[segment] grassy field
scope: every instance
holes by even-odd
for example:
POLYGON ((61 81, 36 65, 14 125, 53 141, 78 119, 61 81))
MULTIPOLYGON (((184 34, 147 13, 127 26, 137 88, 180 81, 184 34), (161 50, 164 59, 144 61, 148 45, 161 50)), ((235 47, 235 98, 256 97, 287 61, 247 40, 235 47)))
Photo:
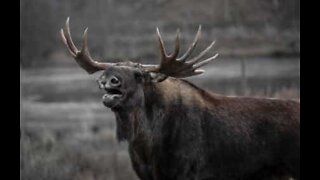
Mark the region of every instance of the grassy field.
MULTIPOLYGON (((76 66, 72 68, 55 67, 38 69, 21 69, 21 115, 20 124, 22 131, 22 137, 20 143, 20 159, 21 179, 26 180, 65 180, 110 180, 133 180, 137 179, 131 167, 126 143, 118 143, 115 139, 115 124, 114 117, 111 111, 102 105, 101 100, 103 92, 97 88, 95 80, 99 74, 90 77, 81 69, 76 66)), ((229 95, 243 95, 300 99, 300 59, 275 59, 261 58, 259 59, 246 59, 246 85, 243 86, 241 75, 241 62, 233 59, 222 59, 206 67, 207 72, 203 75, 188 79, 199 86, 218 93, 229 95)))

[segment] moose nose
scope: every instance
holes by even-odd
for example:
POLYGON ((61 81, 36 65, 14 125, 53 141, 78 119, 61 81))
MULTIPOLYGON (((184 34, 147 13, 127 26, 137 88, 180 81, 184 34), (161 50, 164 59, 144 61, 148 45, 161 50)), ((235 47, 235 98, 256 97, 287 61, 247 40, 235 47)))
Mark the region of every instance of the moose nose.
POLYGON ((120 81, 117 77, 113 76, 109 79, 110 86, 115 87, 121 86, 120 85, 120 81))
POLYGON ((104 80, 97 79, 96 81, 98 84, 100 89, 104 89, 105 85, 106 85, 106 81, 104 80))

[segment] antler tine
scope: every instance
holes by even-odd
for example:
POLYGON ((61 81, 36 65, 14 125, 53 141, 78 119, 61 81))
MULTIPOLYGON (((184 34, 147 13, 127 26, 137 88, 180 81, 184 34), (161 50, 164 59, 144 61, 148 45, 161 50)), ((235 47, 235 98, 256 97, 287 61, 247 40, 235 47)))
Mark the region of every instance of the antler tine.
POLYGON ((180 74, 175 77, 179 78, 183 78, 197 75, 201 74, 205 72, 205 70, 201 69, 197 69, 195 70, 191 70, 180 73, 178 73, 180 74))
POLYGON ((179 61, 183 62, 190 56, 197 44, 199 38, 201 34, 201 28, 202 28, 200 24, 196 35, 193 42, 192 43, 189 47, 187 51, 186 51, 184 55, 177 59, 177 61, 179 61))
POLYGON ((175 45, 175 49, 173 53, 170 57, 170 58, 174 59, 178 56, 180 49, 180 31, 181 30, 177 29, 176 36, 175 45))
POLYGON ((197 56, 195 57, 189 61, 188 62, 188 63, 193 64, 194 64, 201 60, 202 57, 208 52, 209 52, 209 51, 213 46, 215 43, 215 41, 213 41, 210 45, 197 56))
MULTIPOLYGON (((200 70, 200 69, 197 69, 207 64, 211 61, 215 59, 218 55, 218 53, 213 56, 204 60, 200 61, 199 61, 196 63, 188 64, 187 66, 180 69, 179 70, 179 74, 185 74, 194 72, 198 70, 200 70)), ((201 72, 202 70, 201 74, 202 73, 205 71, 201 69, 201 72)))
POLYGON ((219 54, 215 54, 215 55, 211 57, 199 62, 196 64, 189 64, 186 66, 180 69, 178 69, 179 73, 179 75, 185 75, 192 76, 204 73, 206 71, 202 69, 197 69, 207 64, 211 61, 215 59, 218 55, 219 54))
POLYGON ((64 34, 66 38, 66 43, 67 41, 68 46, 74 53, 75 55, 78 51, 79 53, 79 51, 75 45, 74 44, 71 37, 69 22, 70 18, 68 17, 65 24, 64 34))
POLYGON ((63 29, 60 29, 60 35, 64 44, 66 45, 68 50, 73 57, 76 57, 76 55, 74 51, 70 48, 68 43, 67 42, 66 37, 65 37, 63 29))
POLYGON ((162 60, 165 60, 167 57, 166 51, 164 45, 163 39, 162 38, 158 27, 155 29, 157 30, 157 34, 160 47, 160 49, 162 60))
POLYGON ((194 70, 203 66, 207 64, 211 61, 215 59, 216 59, 216 58, 219 54, 218 53, 216 54, 215 55, 200 62, 194 65, 193 68, 194 70))
POLYGON ((85 53, 86 54, 91 57, 88 49, 87 35, 88 27, 87 27, 84 32, 83 35, 83 39, 81 52, 85 53))

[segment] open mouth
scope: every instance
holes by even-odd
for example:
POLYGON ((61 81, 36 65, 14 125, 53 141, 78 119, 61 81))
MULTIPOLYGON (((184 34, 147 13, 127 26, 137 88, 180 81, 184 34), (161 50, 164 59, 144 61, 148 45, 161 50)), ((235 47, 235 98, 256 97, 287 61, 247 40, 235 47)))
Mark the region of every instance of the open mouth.
POLYGON ((104 90, 108 93, 104 94, 104 97, 107 97, 109 99, 120 98, 124 95, 123 94, 120 90, 116 89, 106 89, 104 90))
POLYGON ((105 89, 107 93, 107 94, 114 95, 122 95, 122 92, 120 90, 116 89, 105 89))
POLYGON ((106 94, 103 95, 102 99, 104 104, 108 107, 113 107, 116 103, 117 105, 118 100, 120 100, 124 95, 120 90, 111 88, 105 88, 106 94))

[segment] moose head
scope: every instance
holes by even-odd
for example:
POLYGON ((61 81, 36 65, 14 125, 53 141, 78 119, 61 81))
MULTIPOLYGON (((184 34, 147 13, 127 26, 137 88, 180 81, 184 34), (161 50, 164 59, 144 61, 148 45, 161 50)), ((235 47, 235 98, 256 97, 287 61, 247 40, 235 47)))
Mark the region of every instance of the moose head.
POLYGON ((103 71, 103 73, 97 81, 99 85, 99 88, 104 89, 106 92, 102 99, 105 106, 111 108, 127 106, 134 106, 143 102, 143 89, 147 83, 159 83, 165 80, 169 77, 179 78, 183 78, 201 74, 205 71, 199 68, 205 65, 217 57, 218 54, 203 60, 203 56, 211 49, 215 42, 214 41, 204 50, 198 55, 192 58, 189 58, 196 46, 201 33, 201 26, 199 26, 198 30, 193 42, 182 56, 178 57, 180 50, 180 31, 177 30, 175 42, 175 48, 172 54, 168 55, 164 46, 164 42, 157 27, 157 32, 158 40, 160 45, 161 59, 160 65, 151 65, 128 62, 109 63, 109 62, 104 63, 94 60, 89 53, 87 39, 87 32, 88 28, 86 28, 84 32, 81 50, 78 49, 73 42, 70 33, 69 18, 67 18, 64 28, 60 30, 61 38, 69 51, 79 65, 90 74, 92 74, 98 71, 103 71))

